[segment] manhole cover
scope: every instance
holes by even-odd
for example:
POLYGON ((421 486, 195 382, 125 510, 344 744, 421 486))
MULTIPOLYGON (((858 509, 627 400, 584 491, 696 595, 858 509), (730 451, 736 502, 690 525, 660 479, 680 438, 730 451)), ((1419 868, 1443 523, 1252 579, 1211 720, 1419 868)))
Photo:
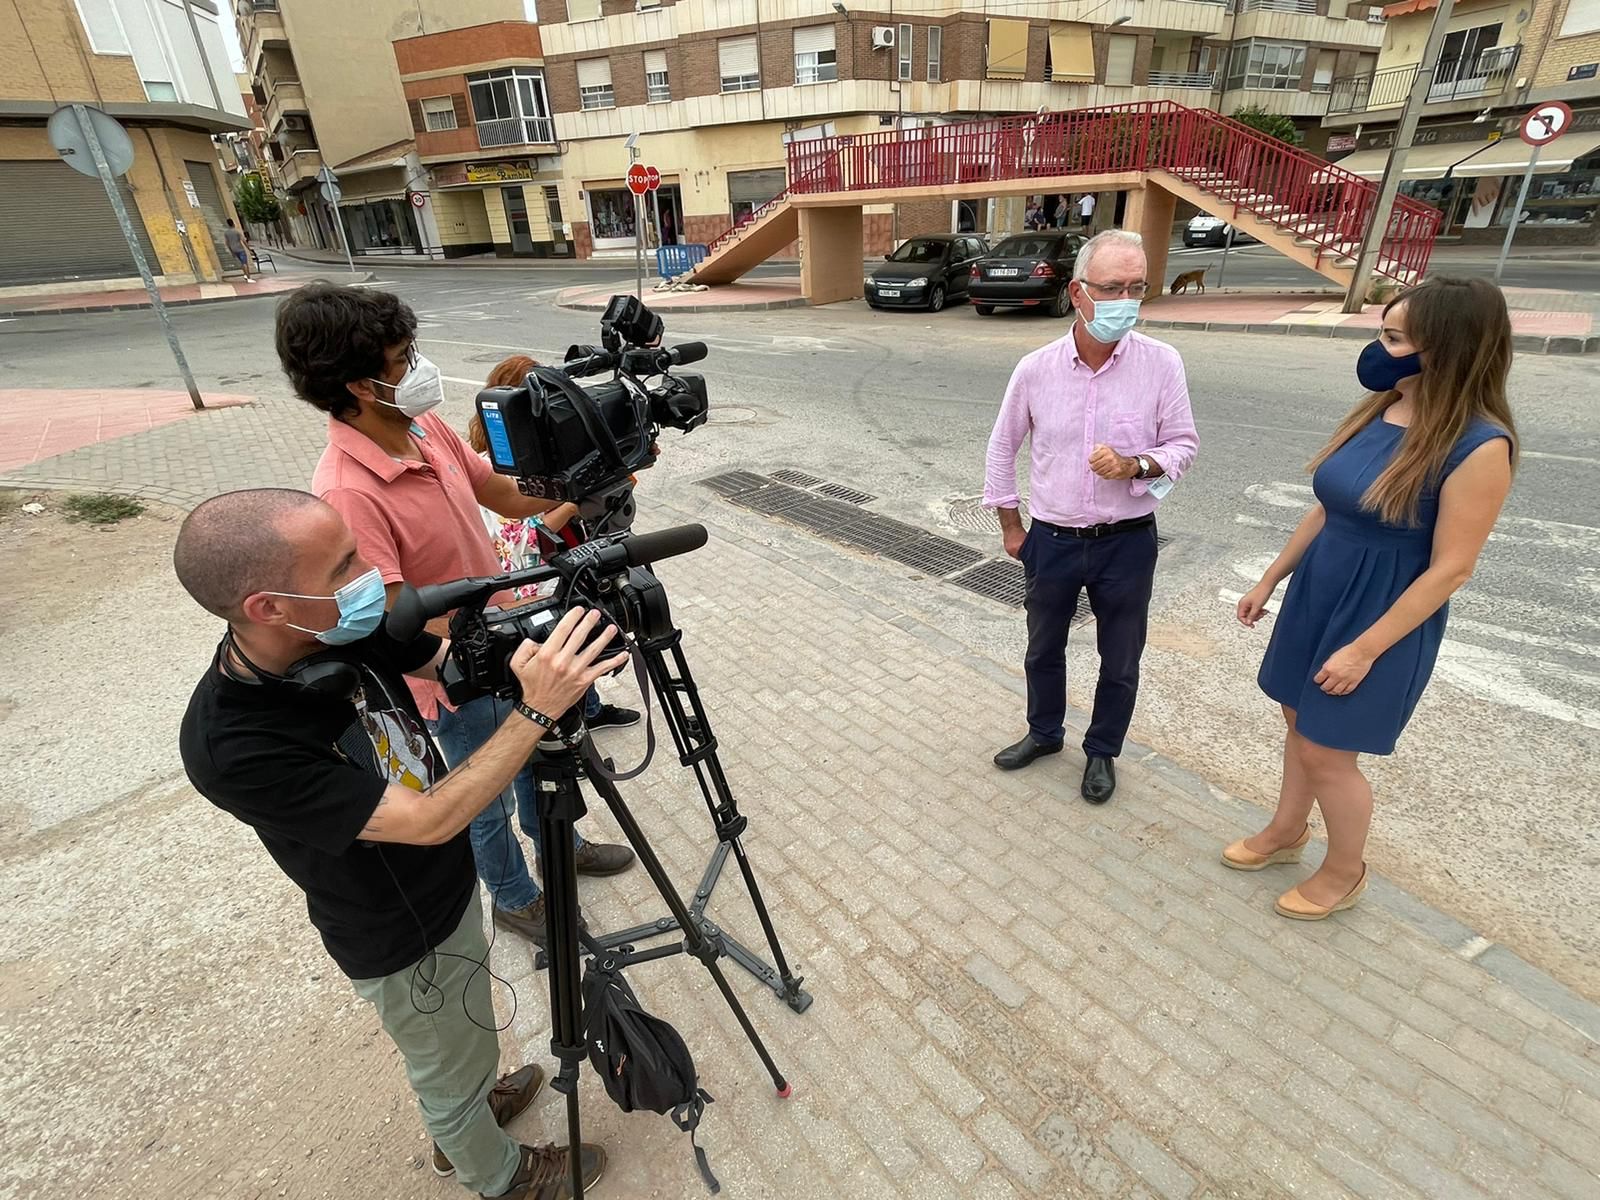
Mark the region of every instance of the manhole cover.
POLYGON ((977 594, 1016 607, 1023 607, 1026 595, 1026 581, 1023 567, 1019 562, 1009 559, 992 559, 976 566, 954 578, 951 582, 977 594))
POLYGON ((754 409, 738 406, 713 406, 710 410, 706 423, 710 425, 745 423, 755 419, 757 414, 754 409))
POLYGON ((984 507, 981 497, 971 497, 954 500, 947 507, 946 518, 955 528, 979 533, 999 533, 1001 528, 998 516, 995 510, 984 507))

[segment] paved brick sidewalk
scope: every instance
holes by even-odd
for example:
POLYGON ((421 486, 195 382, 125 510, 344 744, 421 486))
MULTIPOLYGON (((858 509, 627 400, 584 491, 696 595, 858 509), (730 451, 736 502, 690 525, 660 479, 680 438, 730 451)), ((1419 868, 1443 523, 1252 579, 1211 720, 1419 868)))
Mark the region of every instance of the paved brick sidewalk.
MULTIPOLYGON (((651 524, 707 520, 713 544, 661 569, 714 720, 731 781, 752 824, 746 841, 783 937, 817 1002, 797 1017, 730 966, 730 974, 797 1091, 780 1103, 699 966, 681 959, 638 967, 631 975, 647 1005, 675 1022, 694 1048, 704 1085, 716 1098, 701 1133, 730 1200, 761 1196, 1056 1197, 1593 1197, 1600 1193, 1600 1018, 1500 949, 1482 955, 1466 929, 1379 880, 1361 907, 1325 925, 1288 924, 1269 909, 1294 872, 1237 875, 1215 862, 1220 845, 1253 827, 1255 812, 1139 747, 1129 747, 1117 801, 1095 810, 1075 799, 1077 762, 1071 753, 1014 776, 994 771, 988 756, 1014 734, 1022 687, 1014 670, 975 655, 855 586, 866 566, 800 533, 730 509, 705 490, 665 479, 652 491, 651 524)), ((186 504, 225 486, 304 483, 323 436, 295 402, 266 400, 66 454, 18 473, 34 482, 86 478, 186 504)), ((589 1131, 614 1149, 604 1196, 681 1198, 701 1194, 686 1142, 664 1119, 619 1114, 589 1081, 585 1093, 589 1131)), ((693 887, 711 847, 710 826, 690 778, 665 757, 627 794, 680 887, 693 887)), ((546 1005, 524 946, 499 941, 495 964, 521 994, 505 1053, 547 1060, 546 1005)), ((582 885, 591 922, 606 930, 660 913, 642 876, 582 885)), ((760 939, 731 872, 710 912, 749 943, 760 939)), ((529 1122, 559 1137, 558 1097, 546 1093, 529 1122)), ((422 1171, 403 1195, 444 1195, 422 1171)), ((626 763, 637 731, 611 744, 626 763)))
MULTIPOLYGON (((0 317, 17 317, 31 315, 137 310, 151 307, 148 293, 142 288, 128 290, 63 293, 19 294, 0 296, 0 317)), ((165 304, 170 307, 212 303, 285 294, 306 282, 307 276, 290 274, 285 276, 261 276, 251 283, 228 282, 162 286, 158 289, 165 304)))
MULTIPOLYGON (((99 442, 149 430, 196 414, 188 392, 138 388, 68 389, 24 388, 0 390, 0 471, 21 467, 99 442)), ((250 403, 251 396, 207 391, 201 398, 210 409, 250 403)))

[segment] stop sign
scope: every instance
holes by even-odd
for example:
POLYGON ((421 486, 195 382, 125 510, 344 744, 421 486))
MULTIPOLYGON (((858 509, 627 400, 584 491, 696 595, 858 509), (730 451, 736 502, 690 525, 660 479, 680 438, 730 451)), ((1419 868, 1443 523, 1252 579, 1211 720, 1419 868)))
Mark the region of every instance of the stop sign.
POLYGON ((654 166, 646 166, 647 184, 648 191, 654 191, 658 189, 661 182, 661 178, 659 170, 654 166))
POLYGON ((649 172, 644 165, 637 163, 630 166, 626 179, 627 185, 632 193, 642 196, 650 189, 649 172))

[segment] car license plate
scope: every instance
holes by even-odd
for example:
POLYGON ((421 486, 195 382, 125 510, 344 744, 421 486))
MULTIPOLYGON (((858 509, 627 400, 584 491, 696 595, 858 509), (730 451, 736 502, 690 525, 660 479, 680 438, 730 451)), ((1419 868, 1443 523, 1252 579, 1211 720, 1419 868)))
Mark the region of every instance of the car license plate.
POLYGON ((879 288, 878 295, 882 297, 893 298, 899 298, 902 292, 898 289, 891 289, 879 288))
POLYGON ((997 277, 1014 277, 1020 275, 1020 269, 1016 268, 995 268, 990 271, 991 275, 997 277))

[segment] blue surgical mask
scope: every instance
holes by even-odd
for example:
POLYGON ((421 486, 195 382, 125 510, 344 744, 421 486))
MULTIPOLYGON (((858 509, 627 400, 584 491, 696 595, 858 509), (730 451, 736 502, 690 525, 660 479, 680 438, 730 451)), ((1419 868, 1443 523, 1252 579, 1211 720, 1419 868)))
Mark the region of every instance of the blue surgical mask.
POLYGON ((1358 359, 1356 372, 1360 385, 1375 393, 1383 393, 1393 390, 1399 382, 1422 373, 1422 364, 1419 352, 1401 356, 1393 355, 1380 340, 1375 340, 1365 346, 1358 359))
POLYGON ((386 591, 379 569, 374 568, 340 588, 331 597, 275 592, 266 593, 291 598, 337 601, 340 615, 337 624, 330 629, 318 631, 290 623, 287 627, 313 635, 326 645, 346 645, 360 640, 375 632, 383 617, 386 604, 386 591))
POLYGON ((1119 341, 1132 330, 1137 320, 1141 302, 1136 299, 1100 300, 1092 298, 1094 307, 1094 317, 1084 322, 1087 333, 1095 340, 1103 344, 1112 344, 1119 341))

